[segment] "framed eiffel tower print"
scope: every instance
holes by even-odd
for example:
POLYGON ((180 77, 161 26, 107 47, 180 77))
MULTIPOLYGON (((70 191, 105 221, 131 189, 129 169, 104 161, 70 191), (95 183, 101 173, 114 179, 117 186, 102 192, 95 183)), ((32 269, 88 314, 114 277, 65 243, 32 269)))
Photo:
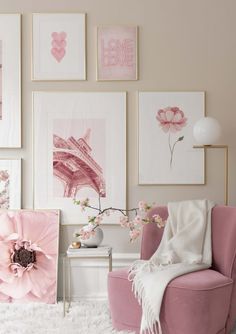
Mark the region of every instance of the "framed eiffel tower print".
MULTIPOLYGON (((125 123, 126 117, 126 93, 120 93, 39 92, 34 92, 33 96, 34 112, 34 198, 35 208, 57 208, 62 210, 62 224, 83 224, 87 222, 89 212, 81 212, 73 200, 81 200, 89 197, 91 205, 97 206, 100 193, 103 206, 125 207, 126 201, 125 193, 126 189, 126 160, 126 127, 125 123)), ((116 215, 106 218, 108 223, 117 223, 116 215)))

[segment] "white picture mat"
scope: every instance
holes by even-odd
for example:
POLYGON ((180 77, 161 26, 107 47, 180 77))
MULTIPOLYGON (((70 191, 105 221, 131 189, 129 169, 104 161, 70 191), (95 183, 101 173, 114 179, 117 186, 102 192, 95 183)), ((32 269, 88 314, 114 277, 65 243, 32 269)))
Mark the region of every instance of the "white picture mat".
MULTIPOLYGON (((121 208, 126 208, 126 93, 88 93, 66 92, 33 92, 34 118, 34 188, 34 205, 36 209, 49 208, 57 208, 62 210, 62 224, 86 224, 88 216, 94 214, 94 211, 87 211, 82 213, 79 206, 74 205, 72 198, 53 198, 53 181, 52 154, 53 150, 52 143, 53 119, 97 119, 101 118, 106 120, 106 136, 109 140, 106 141, 106 186, 107 198, 101 199, 103 208, 110 206, 121 208)), ((117 215, 113 214, 104 221, 111 224, 118 223, 117 215)), ((91 205, 98 206, 98 202, 97 198, 91 198, 91 205)))
POLYGON ((9 209, 20 209, 21 207, 21 159, 8 159, 10 160, 4 159, 0 159, 0 171, 6 170, 8 171, 10 183, 9 184, 9 209))
POLYGON ((139 184, 204 184, 204 154, 203 150, 194 149, 193 126, 200 118, 204 116, 204 92, 139 92, 139 184), (156 119, 156 114, 159 109, 168 107, 169 106, 177 106, 184 111, 187 118, 187 125, 181 131, 171 135, 177 138, 184 135, 184 139, 176 145, 174 156, 174 166, 170 173, 168 143, 168 135, 160 128, 159 123, 156 119))
POLYGON ((40 14, 36 13, 32 14, 33 26, 33 39, 32 44, 33 80, 86 80, 86 67, 85 44, 86 46, 85 37, 85 27, 86 15, 78 13, 60 14, 40 14), (51 42, 52 42, 51 35, 52 32, 61 32, 63 31, 67 32, 66 42, 67 44, 65 48, 66 52, 65 56, 59 64, 50 53, 52 47, 51 42))
POLYGON ((21 14, 0 14, 0 40, 2 40, 2 114, 2 120, 0 120, 0 147, 21 147, 21 14))

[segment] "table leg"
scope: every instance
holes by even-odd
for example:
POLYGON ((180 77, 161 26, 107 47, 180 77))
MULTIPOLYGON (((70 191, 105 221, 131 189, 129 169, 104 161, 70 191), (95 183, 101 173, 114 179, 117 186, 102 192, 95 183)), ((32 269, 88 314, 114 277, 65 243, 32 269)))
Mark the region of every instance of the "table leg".
POLYGON ((68 302, 69 300, 68 308, 68 312, 71 305, 71 263, 69 258, 68 260, 68 302))
POLYGON ((67 257, 63 256, 63 315, 65 318, 66 310, 66 258, 67 257))
POLYGON ((112 253, 110 253, 109 256, 109 272, 113 271, 112 270, 112 253))

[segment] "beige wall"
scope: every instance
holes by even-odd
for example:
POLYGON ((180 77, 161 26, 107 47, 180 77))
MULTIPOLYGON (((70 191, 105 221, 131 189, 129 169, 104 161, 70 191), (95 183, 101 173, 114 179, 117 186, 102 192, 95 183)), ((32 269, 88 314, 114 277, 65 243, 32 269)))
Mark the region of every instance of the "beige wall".
MULTIPOLYGON (((235 206, 236 200, 236 175, 235 171, 236 161, 235 152, 236 126, 236 105, 235 101, 236 75, 236 22, 235 18, 236 8, 236 0, 92 0, 0 0, 0 12, 18 12, 23 14, 22 21, 22 95, 23 149, 0 149, 1 157, 12 157, 23 158, 23 208, 31 208, 33 202, 32 183, 32 117, 31 96, 32 90, 48 90, 109 91, 128 91, 127 128, 127 155, 128 159, 127 172, 127 200, 130 207, 135 206, 138 200, 143 199, 164 204, 169 200, 178 200, 192 198, 208 197, 220 203, 223 203, 223 152, 209 152, 207 163, 207 186, 138 186, 137 121, 137 113, 136 94, 137 90, 178 91, 206 91, 206 114, 215 117, 220 121, 224 130, 224 137, 221 142, 229 144, 230 164, 229 176, 230 180, 230 204, 235 206), (31 82, 31 12, 75 12, 87 12, 87 82, 31 82), (102 24, 133 24, 139 26, 139 54, 140 80, 136 82, 96 82, 95 69, 95 27, 102 24)), ((121 228, 114 226, 104 227, 105 235, 105 242, 113 245, 116 252, 134 252, 138 250, 139 244, 129 245, 128 234, 121 228)), ((74 229, 73 227, 62 227, 60 241, 62 251, 69 242, 74 229)))

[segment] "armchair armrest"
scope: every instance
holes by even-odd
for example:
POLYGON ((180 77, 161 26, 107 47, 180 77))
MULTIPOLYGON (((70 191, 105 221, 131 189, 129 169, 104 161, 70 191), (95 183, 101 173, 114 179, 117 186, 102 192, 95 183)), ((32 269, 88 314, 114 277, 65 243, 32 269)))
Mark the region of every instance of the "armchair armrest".
MULTIPOLYGON (((162 238, 163 233, 164 229, 163 228, 159 228, 156 223, 149 223, 143 227, 142 239, 141 246, 141 259, 148 260, 154 253, 158 247, 162 238)), ((168 212, 167 207, 162 206, 164 207, 155 207, 148 211, 147 216, 150 219, 156 214, 160 215, 163 220, 166 220, 168 216, 168 212)))

